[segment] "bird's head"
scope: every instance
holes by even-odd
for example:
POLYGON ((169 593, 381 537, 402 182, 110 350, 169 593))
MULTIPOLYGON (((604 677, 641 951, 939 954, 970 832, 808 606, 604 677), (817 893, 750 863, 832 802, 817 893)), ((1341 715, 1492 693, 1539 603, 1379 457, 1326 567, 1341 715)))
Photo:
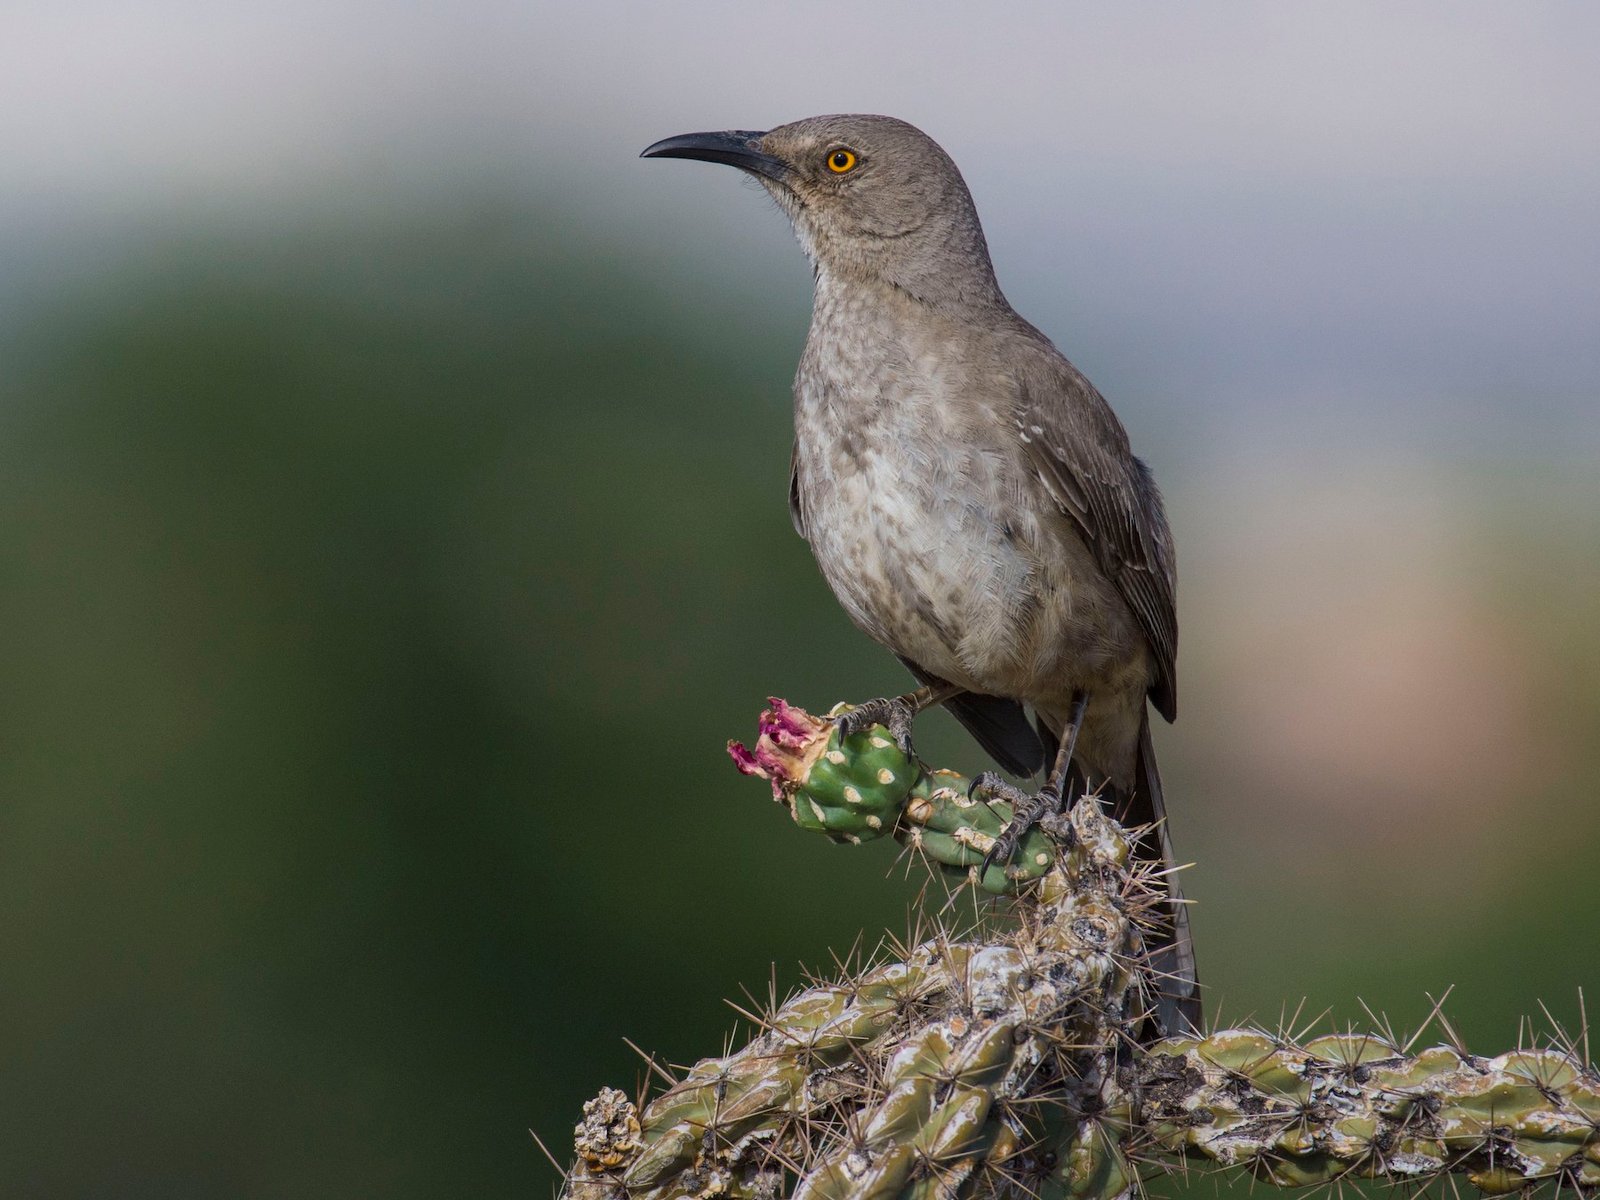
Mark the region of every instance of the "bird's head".
POLYGON ((644 150, 641 156, 697 159, 732 165, 755 177, 788 213, 800 242, 822 276, 888 283, 927 303, 992 301, 999 298, 982 231, 968 190, 956 165, 937 143, 907 122, 876 115, 831 115, 804 119, 766 131, 727 131, 687 134, 661 140, 644 150))

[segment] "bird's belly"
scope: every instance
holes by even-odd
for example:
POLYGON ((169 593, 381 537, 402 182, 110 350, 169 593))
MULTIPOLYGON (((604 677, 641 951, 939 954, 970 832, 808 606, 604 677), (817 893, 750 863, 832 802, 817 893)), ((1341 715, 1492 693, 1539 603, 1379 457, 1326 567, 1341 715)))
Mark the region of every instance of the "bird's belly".
POLYGON ((1121 601, 1059 514, 1032 494, 1033 480, 1009 476, 1003 466, 967 451, 943 462, 924 454, 920 473, 896 465, 917 459, 902 452, 889 456, 857 455, 851 471, 823 472, 807 501, 808 537, 826 580, 854 622, 877 641, 929 671, 968 689, 1048 704, 1097 679, 1141 644, 1121 601))

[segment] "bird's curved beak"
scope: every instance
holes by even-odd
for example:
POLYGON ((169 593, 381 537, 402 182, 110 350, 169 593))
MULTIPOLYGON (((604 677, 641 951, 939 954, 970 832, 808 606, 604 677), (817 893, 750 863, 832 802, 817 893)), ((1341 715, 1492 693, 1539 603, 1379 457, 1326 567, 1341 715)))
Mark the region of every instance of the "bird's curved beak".
POLYGON ((692 159, 727 164, 782 184, 787 182, 789 169, 783 161, 764 152, 759 148, 766 131, 731 130, 677 135, 654 143, 641 152, 641 157, 658 157, 692 159))

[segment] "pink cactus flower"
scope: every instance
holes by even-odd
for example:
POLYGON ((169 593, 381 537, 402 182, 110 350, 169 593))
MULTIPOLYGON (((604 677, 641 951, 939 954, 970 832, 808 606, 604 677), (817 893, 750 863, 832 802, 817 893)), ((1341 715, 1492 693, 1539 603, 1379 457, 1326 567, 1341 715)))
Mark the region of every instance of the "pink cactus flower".
POLYGON ((824 752, 833 728, 832 720, 815 717, 780 698, 769 697, 770 708, 763 712, 759 724, 759 736, 753 750, 738 742, 729 742, 728 751, 737 769, 743 773, 767 779, 771 782, 775 799, 784 799, 796 788, 804 785, 814 763, 824 752))

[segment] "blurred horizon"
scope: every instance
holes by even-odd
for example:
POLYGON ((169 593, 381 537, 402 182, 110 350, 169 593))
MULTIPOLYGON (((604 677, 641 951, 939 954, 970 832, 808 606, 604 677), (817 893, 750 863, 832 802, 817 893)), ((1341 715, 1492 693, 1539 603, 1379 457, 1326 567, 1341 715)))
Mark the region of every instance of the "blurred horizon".
MULTIPOLYGON (((1225 5, 1170 13, 1027 5, 1005 23, 944 7, 868 9, 845 42, 777 48, 801 17, 826 34, 843 6, 774 10, 341 5, 208 8, 190 2, 14 8, 0 50, 0 500, 0 798, 0 955, 12 968, 0 998, 0 1191, 22 1195, 487 1194, 551 1186, 530 1126, 561 1156, 583 1099, 641 1075, 624 1037, 677 1063, 719 1052, 742 990, 783 992, 856 941, 902 930, 914 889, 887 847, 834 848, 801 836, 722 756, 775 692, 814 709, 900 689, 901 668, 849 626, 786 515, 791 379, 809 315, 809 271, 776 210, 726 170, 635 158, 655 137, 854 108, 906 115, 947 145, 972 184, 1006 292, 1107 394, 1165 491, 1180 551, 1180 721, 1156 731, 1212 1015, 1276 1022, 1282 1005, 1364 1023, 1358 998, 1411 1024, 1450 986, 1453 1023, 1487 1053, 1511 1046, 1540 1001, 1574 1026, 1600 899, 1586 872, 1600 844, 1600 338, 1600 144, 1586 134, 1600 11, 1581 5, 1225 5)), ((922 756, 968 773, 986 764, 948 717, 918 724, 922 756)))

